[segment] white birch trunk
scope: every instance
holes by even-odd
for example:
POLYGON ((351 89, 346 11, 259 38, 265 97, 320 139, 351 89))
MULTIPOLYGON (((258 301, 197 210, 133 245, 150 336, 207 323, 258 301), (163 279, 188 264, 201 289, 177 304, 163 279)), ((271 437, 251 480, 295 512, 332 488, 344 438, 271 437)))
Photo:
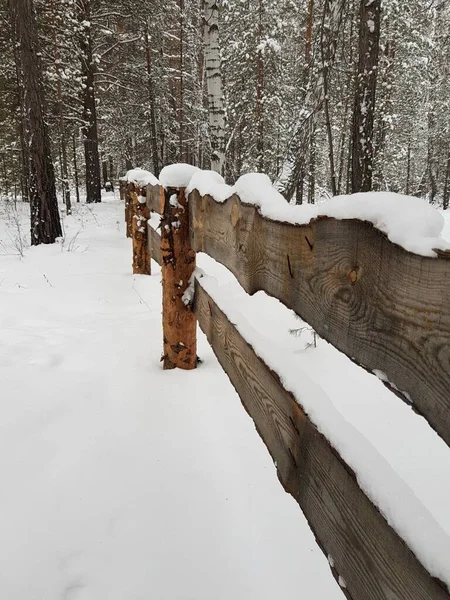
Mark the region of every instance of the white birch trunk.
POLYGON ((210 137, 212 153, 211 158, 211 169, 218 172, 223 176, 225 157, 225 114, 222 88, 221 65, 219 42, 219 4, 220 0, 204 0, 204 28, 205 60, 206 80, 208 104, 208 116, 210 137))

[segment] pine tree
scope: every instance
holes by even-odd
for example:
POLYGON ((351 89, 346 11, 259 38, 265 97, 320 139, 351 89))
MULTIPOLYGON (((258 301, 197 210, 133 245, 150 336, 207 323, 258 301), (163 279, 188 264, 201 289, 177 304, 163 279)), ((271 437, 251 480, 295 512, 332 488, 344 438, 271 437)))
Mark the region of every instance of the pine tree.
POLYGON ((17 45, 18 60, 22 90, 23 110, 22 115, 24 136, 27 147, 28 167, 27 172, 31 219, 31 245, 54 243, 57 238, 62 235, 57 201, 54 169, 51 154, 50 141, 45 116, 45 100, 35 14, 32 0, 9 0, 9 9, 14 32, 14 40, 17 45))

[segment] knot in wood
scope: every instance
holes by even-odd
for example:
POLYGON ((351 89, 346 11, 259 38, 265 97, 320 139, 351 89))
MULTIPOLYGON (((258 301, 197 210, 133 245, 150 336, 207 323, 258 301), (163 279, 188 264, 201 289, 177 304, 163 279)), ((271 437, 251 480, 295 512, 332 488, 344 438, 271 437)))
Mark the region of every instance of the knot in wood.
POLYGON ((236 227, 240 217, 240 211, 239 204, 238 202, 234 202, 231 212, 231 221, 233 228, 236 227))
POLYGON ((348 279, 351 284, 354 285, 355 285, 359 278, 359 267, 356 267, 350 271, 348 275, 348 279))

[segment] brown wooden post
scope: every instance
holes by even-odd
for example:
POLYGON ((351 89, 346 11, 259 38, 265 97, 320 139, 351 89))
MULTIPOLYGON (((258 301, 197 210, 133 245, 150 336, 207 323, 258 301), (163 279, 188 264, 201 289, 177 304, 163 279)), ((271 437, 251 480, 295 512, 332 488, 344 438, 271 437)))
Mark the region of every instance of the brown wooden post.
POLYGON ((148 242, 148 228, 147 223, 150 216, 150 210, 147 206, 146 201, 146 187, 141 187, 136 184, 130 183, 127 186, 127 195, 129 198, 129 219, 131 222, 132 244, 133 250, 133 274, 151 274, 151 263, 148 242))
POLYGON ((185 188, 164 190, 164 204, 161 225, 161 257, 163 296, 163 331, 164 351, 162 359, 164 369, 180 368, 188 370, 196 368, 197 363, 196 344, 196 318, 190 307, 183 302, 183 295, 189 284, 195 268, 196 255, 190 246, 188 205, 185 195, 185 188))
POLYGON ((131 192, 134 188, 134 184, 130 183, 126 183, 125 192, 125 214, 126 230, 126 234, 127 238, 132 238, 132 220, 133 212, 132 214, 131 196, 131 192))

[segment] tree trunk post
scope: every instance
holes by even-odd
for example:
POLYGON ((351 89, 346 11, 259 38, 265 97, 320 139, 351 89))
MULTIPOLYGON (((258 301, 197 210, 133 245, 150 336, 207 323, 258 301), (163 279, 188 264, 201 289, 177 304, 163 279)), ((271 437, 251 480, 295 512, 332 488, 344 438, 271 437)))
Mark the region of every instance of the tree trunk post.
POLYGON ((162 360, 164 369, 180 368, 187 370, 194 369, 197 365, 196 342, 196 331, 197 325, 196 318, 190 307, 183 300, 184 293, 188 287, 195 268, 196 260, 196 255, 190 244, 188 203, 186 199, 184 188, 177 189, 169 188, 164 191, 164 205, 161 223, 161 256, 163 299, 163 332, 164 350, 162 360))
POLYGON ((132 184, 129 184, 125 181, 120 183, 124 185, 124 192, 125 212, 126 234, 127 239, 132 237, 132 215, 133 217, 131 202, 131 196, 130 192, 132 184))
POLYGON ((150 216, 150 210, 146 204, 146 187, 142 188, 130 182, 127 187, 128 197, 130 198, 129 209, 131 224, 133 255, 133 274, 138 274, 151 275, 151 264, 148 243, 148 228, 147 223, 150 216))

